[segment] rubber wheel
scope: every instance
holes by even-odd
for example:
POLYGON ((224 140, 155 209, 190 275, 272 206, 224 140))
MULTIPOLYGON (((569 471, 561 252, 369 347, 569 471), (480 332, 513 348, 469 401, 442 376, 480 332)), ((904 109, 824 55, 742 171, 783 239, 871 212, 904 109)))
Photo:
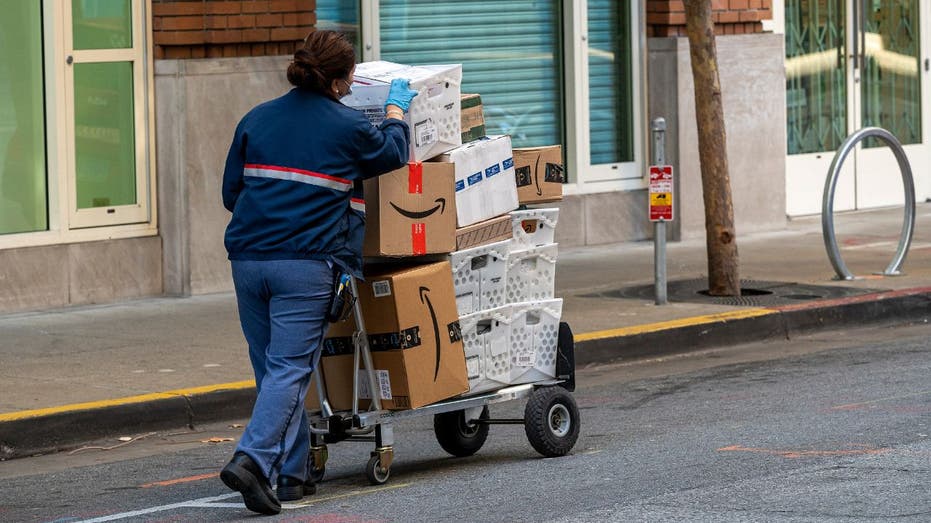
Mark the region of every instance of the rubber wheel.
POLYGON ((380 458, 377 454, 371 456, 366 465, 365 472, 367 478, 372 485, 383 485, 390 479, 390 469, 382 469, 381 465, 380 458))
POLYGON ((530 443, 536 451, 546 457, 554 457, 566 455, 573 447, 578 438, 580 426, 580 414, 576 403, 571 395, 563 387, 553 386, 536 388, 531 395, 525 408, 525 431, 530 443))
MULTIPOLYGON (((488 424, 469 424, 465 418, 466 414, 464 410, 435 414, 434 419, 434 431, 438 442, 445 451, 456 457, 466 457, 475 454, 484 444, 488 436, 489 428, 488 424)), ((479 419, 489 419, 489 411, 487 405, 482 409, 479 419)))

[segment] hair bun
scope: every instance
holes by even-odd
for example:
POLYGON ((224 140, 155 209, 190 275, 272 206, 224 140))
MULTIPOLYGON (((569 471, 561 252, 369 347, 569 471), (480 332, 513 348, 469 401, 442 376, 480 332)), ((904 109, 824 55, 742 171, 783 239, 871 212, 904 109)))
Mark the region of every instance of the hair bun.
POLYGON ((304 43, 295 53, 292 61, 287 70, 287 77, 290 83, 300 88, 330 94, 332 81, 348 77, 355 63, 355 53, 351 44, 344 35, 333 31, 321 30, 312 32, 307 38, 304 43))

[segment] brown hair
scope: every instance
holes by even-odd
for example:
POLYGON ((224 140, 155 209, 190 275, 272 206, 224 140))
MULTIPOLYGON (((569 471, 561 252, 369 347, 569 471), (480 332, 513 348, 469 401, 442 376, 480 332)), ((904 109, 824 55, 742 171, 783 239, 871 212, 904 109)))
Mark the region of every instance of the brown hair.
POLYGON ((309 34, 300 48, 295 52, 293 60, 287 71, 287 78, 290 83, 298 88, 310 90, 330 95, 330 86, 333 80, 347 78, 355 65, 355 52, 351 42, 341 33, 328 30, 317 30, 309 34))

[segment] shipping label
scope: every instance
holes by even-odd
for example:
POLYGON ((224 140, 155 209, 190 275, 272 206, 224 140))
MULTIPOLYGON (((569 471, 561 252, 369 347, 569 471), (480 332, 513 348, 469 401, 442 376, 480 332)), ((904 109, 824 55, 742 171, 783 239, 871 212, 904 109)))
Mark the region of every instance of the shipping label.
POLYGON ((524 352, 517 355, 516 362, 516 366, 526 367, 530 367, 534 366, 535 357, 535 353, 532 349, 528 352, 524 352))
MULTIPOLYGON (((389 400, 393 399, 392 394, 389 372, 386 370, 374 370, 376 385, 378 389, 380 400, 389 400)), ((358 369, 359 395, 359 399, 372 399, 369 380, 367 373, 364 369, 358 369)))
POLYGON ((416 147, 426 147, 438 142, 438 130, 435 124, 430 120, 425 120, 414 125, 414 134, 416 147))
POLYGON ((374 281, 372 285, 374 297, 378 298, 390 296, 392 295, 391 289, 390 280, 381 280, 379 281, 374 281))
POLYGON ((482 374, 482 358, 478 355, 474 355, 472 356, 466 357, 467 374, 468 380, 475 380, 480 378, 482 374))

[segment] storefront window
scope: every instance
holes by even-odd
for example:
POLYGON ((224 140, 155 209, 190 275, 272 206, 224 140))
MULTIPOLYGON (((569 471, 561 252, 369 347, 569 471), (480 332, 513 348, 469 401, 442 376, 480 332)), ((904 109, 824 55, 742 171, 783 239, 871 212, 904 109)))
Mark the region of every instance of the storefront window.
POLYGON ((316 29, 331 30, 343 33, 352 41, 355 48, 357 61, 361 61, 361 57, 360 6, 357 1, 337 0, 317 0, 315 13, 317 18, 316 29))
POLYGON ((46 158, 41 3, 36 1, 0 0, 0 114, 0 234, 46 230, 48 226, 47 211, 46 158))
POLYGON ((634 161, 633 104, 633 94, 630 9, 625 3, 612 0, 588 0, 588 29, 589 109, 591 151, 590 158, 592 165, 634 161))
POLYGON ((380 33, 381 59, 406 64, 432 64, 461 63, 463 67, 462 92, 481 94, 488 134, 510 134, 515 147, 536 146, 562 143, 563 113, 562 109, 560 2, 529 0, 513 0, 505 2, 464 2, 452 0, 380 0, 380 33))
POLYGON ((132 47, 132 17, 130 0, 72 0, 73 37, 75 50, 100 49, 123 49, 132 47))
POLYGON ((82 63, 74 65, 75 111, 75 152, 77 184, 77 203, 79 209, 136 204, 135 140, 133 100, 133 67, 131 62, 105 62, 101 63, 82 63))

